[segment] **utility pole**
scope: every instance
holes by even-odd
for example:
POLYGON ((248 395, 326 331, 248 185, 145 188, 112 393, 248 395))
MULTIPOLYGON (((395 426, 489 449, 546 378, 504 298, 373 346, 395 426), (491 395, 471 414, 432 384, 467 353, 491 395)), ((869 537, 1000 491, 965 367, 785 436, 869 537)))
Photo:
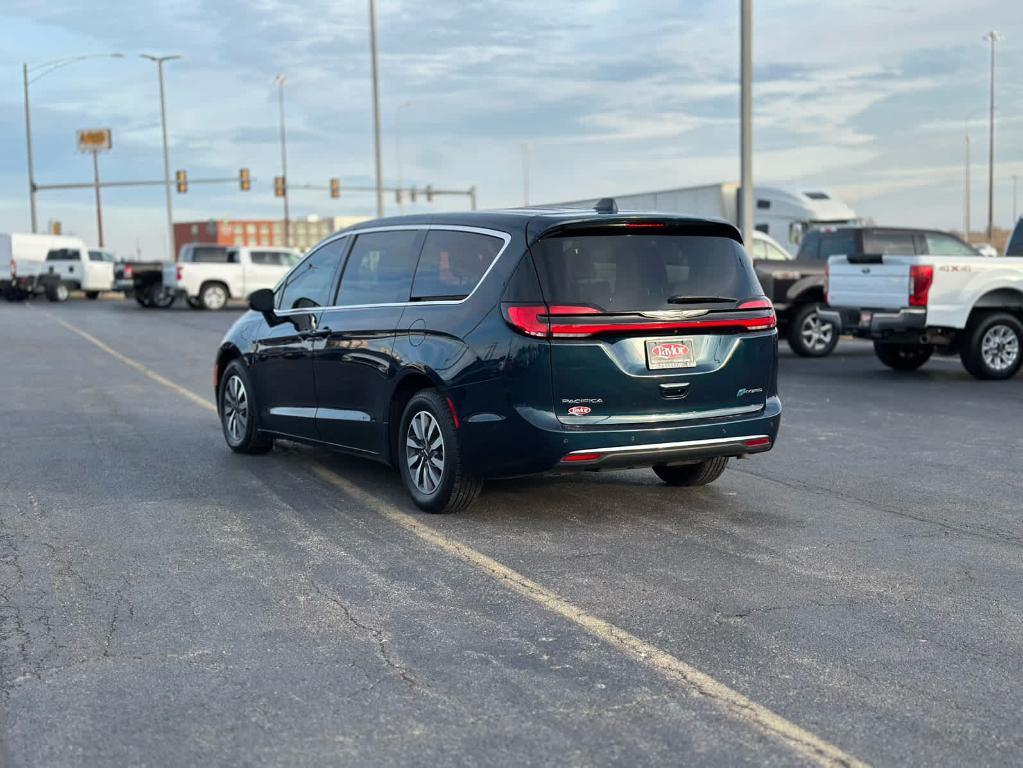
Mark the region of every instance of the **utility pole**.
POLYGON ((740 0, 741 18, 741 56, 740 74, 741 78, 740 137, 741 170, 740 187, 740 229, 747 248, 752 247, 753 231, 753 207, 752 130, 752 0, 740 0))
POLYGON ((33 234, 37 232, 37 212, 36 208, 34 172, 29 101, 29 87, 28 66, 26 62, 23 66, 24 108, 24 117, 26 133, 27 161, 30 201, 31 230, 33 234))
POLYGON ((164 178, 168 244, 168 260, 172 261, 176 260, 175 243, 173 226, 172 201, 166 113, 163 68, 164 62, 181 58, 180 54, 160 57, 142 53, 139 57, 155 62, 158 70, 159 92, 161 117, 164 178))
POLYGON ((965 148, 964 171, 964 217, 963 221, 964 239, 969 243, 971 222, 971 144, 968 123, 965 130, 965 148))
POLYGON ((523 206, 528 208, 530 193, 530 161, 529 144, 525 142, 521 144, 522 154, 522 167, 523 189, 523 206))
POLYGON ((1012 221, 1015 222, 1019 219, 1018 196, 1018 184, 1019 176, 1014 174, 1012 177, 1013 183, 1013 214, 1012 221))
POLYGON ((286 137, 284 97, 284 87, 286 79, 282 74, 278 74, 275 78, 274 82, 278 87, 279 125, 281 157, 281 171, 284 182, 283 196, 284 224, 283 230, 285 246, 291 246, 290 229, 290 218, 288 192, 286 137))
POLYGON ((95 198, 96 202, 98 245, 100 248, 104 247, 104 239, 102 215, 101 202, 101 192, 98 159, 99 150, 92 150, 94 171, 95 198))
POLYGON ((379 96, 376 29, 375 0, 369 0, 369 15, 372 79, 373 118, 374 122, 374 142, 376 185, 376 209, 377 217, 382 217, 384 212, 381 154, 381 140, 379 106, 379 96))
POLYGON ((989 160, 987 237, 990 242, 993 236, 993 200, 994 178, 994 123, 995 101, 995 44, 1000 38, 997 32, 991 30, 983 39, 990 42, 990 88, 989 111, 989 160))

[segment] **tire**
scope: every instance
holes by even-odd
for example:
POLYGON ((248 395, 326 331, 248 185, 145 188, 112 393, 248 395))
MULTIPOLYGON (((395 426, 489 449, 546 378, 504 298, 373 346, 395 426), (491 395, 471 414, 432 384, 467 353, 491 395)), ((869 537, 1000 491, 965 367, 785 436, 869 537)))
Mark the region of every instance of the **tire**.
POLYGON ((405 407, 400 423, 395 454, 401 476, 407 490, 418 507, 428 513, 451 513, 463 510, 470 506, 480 493, 482 481, 466 470, 458 435, 448 403, 433 389, 424 389, 414 395, 405 407), (432 446, 428 463, 424 462, 427 445, 432 446))
POLYGON ((790 347, 795 354, 802 357, 824 357, 831 354, 837 345, 838 341, 838 334, 834 325, 821 320, 818 313, 819 304, 810 304, 800 305, 789 325, 787 333, 787 340, 790 347))
POLYGON ((151 308, 152 306, 151 301, 147 293, 140 294, 136 293, 134 296, 135 301, 141 306, 145 308, 151 308))
POLYGON ((251 380, 247 370, 241 362, 235 360, 230 363, 222 374, 218 396, 218 410, 225 440, 232 451, 244 454, 253 454, 264 453, 272 449, 274 442, 273 437, 259 433, 258 416, 259 410, 251 380))
POLYGON ((197 298, 187 297, 187 303, 189 307, 196 310, 200 310, 204 308, 202 302, 197 298))
POLYGON ((665 484, 672 486, 700 486, 710 484, 719 478, 728 464, 728 457, 716 457, 699 463, 673 466, 663 465, 657 465, 652 468, 655 473, 665 484))
POLYGON ((996 380, 1012 378, 1019 371, 1023 362, 1023 325, 1018 317, 1004 312, 996 312, 984 315, 968 325, 965 340, 960 350, 960 356, 965 369, 976 378, 987 380, 996 380))
POLYGON ((205 284, 201 287, 198 299, 204 309, 212 311, 217 311, 221 310, 226 306, 229 295, 227 288, 223 283, 217 282, 210 282, 205 284))
POLYGON ((919 368, 927 362, 933 353, 933 345, 896 343, 887 343, 875 341, 874 346, 875 355, 885 365, 895 370, 904 371, 911 371, 919 368))
POLYGON ((49 301, 62 303, 67 301, 70 295, 70 290, 67 285, 62 282, 59 282, 46 289, 46 296, 49 301))
POLYGON ((17 302, 24 301, 26 297, 26 293, 12 285, 8 285, 3 288, 3 298, 9 302, 17 302))
POLYGON ((100 292, 98 291, 85 291, 85 295, 88 300, 96 300, 99 298, 100 292))
POLYGON ((171 291, 167 289, 160 283, 152 283, 146 290, 146 294, 149 302, 148 306, 161 309, 166 309, 172 306, 175 300, 175 294, 171 291))

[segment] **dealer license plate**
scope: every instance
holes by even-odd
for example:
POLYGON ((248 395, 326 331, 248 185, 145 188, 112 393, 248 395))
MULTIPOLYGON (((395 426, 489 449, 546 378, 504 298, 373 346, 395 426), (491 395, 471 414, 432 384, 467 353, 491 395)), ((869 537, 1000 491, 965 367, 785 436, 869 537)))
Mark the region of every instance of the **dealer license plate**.
POLYGON ((653 370, 694 367, 696 363, 693 348, 693 339, 674 339, 649 340, 645 342, 648 369, 653 370))

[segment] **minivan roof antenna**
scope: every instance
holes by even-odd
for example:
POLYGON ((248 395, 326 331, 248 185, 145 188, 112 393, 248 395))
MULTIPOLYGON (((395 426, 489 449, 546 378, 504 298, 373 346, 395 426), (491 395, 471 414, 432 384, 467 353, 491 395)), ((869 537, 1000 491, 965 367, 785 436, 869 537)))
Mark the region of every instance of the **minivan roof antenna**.
POLYGON ((594 209, 597 213, 606 214, 614 214, 618 213, 618 207, 616 201, 612 198, 607 197, 599 200, 594 207, 594 209))

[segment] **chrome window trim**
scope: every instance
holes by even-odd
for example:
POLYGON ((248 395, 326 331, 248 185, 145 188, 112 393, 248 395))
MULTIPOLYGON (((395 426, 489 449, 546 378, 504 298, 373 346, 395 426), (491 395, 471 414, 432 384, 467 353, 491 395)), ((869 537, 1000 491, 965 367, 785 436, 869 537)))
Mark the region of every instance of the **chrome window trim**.
MULTIPOLYGON (((355 230, 348 230, 326 239, 310 250, 310 254, 322 247, 341 238, 379 232, 398 231, 426 231, 427 235, 432 231, 456 231, 473 233, 500 238, 504 243, 473 289, 462 299, 396 302, 353 305, 335 305, 275 311, 277 316, 287 316, 295 314, 312 314, 325 311, 393 307, 450 305, 458 305, 467 301, 475 294, 506 251, 512 238, 511 234, 503 231, 473 226, 440 224, 436 225, 422 224, 418 225, 396 225, 373 227, 355 230)), ((281 280, 282 284, 291 273, 281 280)), ((293 270, 301 266, 301 261, 293 270)))

